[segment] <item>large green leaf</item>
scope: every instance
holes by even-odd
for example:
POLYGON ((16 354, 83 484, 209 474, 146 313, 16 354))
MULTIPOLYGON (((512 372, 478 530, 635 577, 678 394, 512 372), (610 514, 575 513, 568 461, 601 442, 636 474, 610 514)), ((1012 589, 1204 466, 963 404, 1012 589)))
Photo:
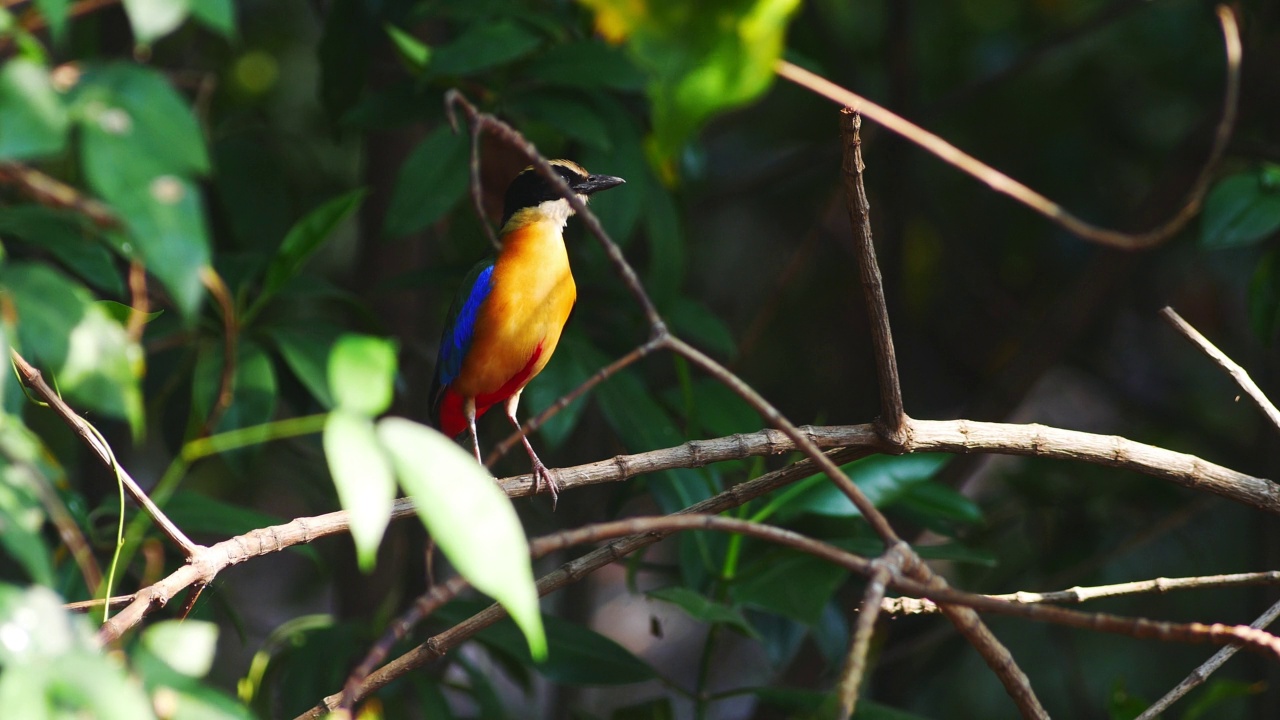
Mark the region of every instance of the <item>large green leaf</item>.
POLYGON ((334 408, 334 402, 328 379, 329 358, 336 341, 343 333, 343 329, 335 325, 320 323, 311 323, 286 328, 270 327, 269 337, 274 343, 288 366, 317 401, 325 408, 334 408))
POLYGON ((422 230, 443 216, 466 192, 468 180, 467 140, 462 136, 455 135, 447 125, 442 125, 430 133, 408 157, 400 169, 385 220, 384 234, 390 237, 400 237, 422 230))
POLYGON ((37 440, 12 415, 0 418, 0 514, 0 543, 8 554, 26 570, 31 580, 42 585, 53 585, 54 579, 52 555, 42 533, 46 514, 40 501, 38 484, 44 483, 51 488, 49 477, 41 477, 36 461, 37 455, 42 451, 37 440))
MULTIPOLYGON (((950 456, 939 454, 912 454, 900 456, 874 456, 851 463, 842 468, 876 507, 884 507, 898 501, 912 486, 928 481, 947 461, 950 456)), ((783 509, 784 516, 789 517, 806 512, 824 516, 849 517, 860 514, 857 509, 842 491, 823 476, 814 476, 796 485, 803 489, 795 492, 783 509)))
POLYGON ((379 443, 370 417, 339 408, 328 415, 324 429, 323 440, 326 457, 342 507, 349 513, 351 534, 356 547, 359 566, 367 573, 375 567, 378 548, 390 518, 396 487, 390 463, 379 443))
POLYGON ((53 87, 48 69, 30 60, 17 57, 0 65, 0 160, 29 158, 58 153, 65 146, 69 119, 62 97, 53 87))
POLYGON ((114 64, 86 71, 76 96, 76 110, 81 129, 83 165, 88 182, 119 214, 148 267, 169 290, 186 317, 193 317, 203 295, 200 273, 209 264, 210 252, 202 204, 192 177, 209 171, 209 162, 202 134, 188 105, 158 72, 141 66, 114 64))
POLYGON ((800 0, 717 0, 697 3, 684 0, 651 0, 642 3, 629 0, 578 0, 596 13, 596 26, 612 42, 624 42, 637 65, 648 75, 648 93, 653 104, 653 132, 649 141, 650 156, 667 180, 675 178, 675 159, 684 143, 716 113, 750 102, 769 86, 776 60, 780 57, 787 23, 800 0))
POLYGON ((524 70, 525 74, 545 85, 574 87, 590 89, 607 88, 626 91, 644 89, 644 77, 622 50, 595 39, 587 39, 555 45, 525 65, 524 70))
POLYGON ((523 632, 533 657, 542 660, 548 652, 529 555, 528 544, 512 504, 485 469, 457 444, 434 429, 399 418, 385 418, 377 424, 378 435, 391 458, 401 485, 415 502, 419 515, 436 542, 460 574, 479 590, 491 596, 505 608, 523 632))
POLYGON ((1256 170, 1230 176, 1218 182, 1206 198, 1202 219, 1201 244, 1208 248, 1225 248, 1251 244, 1276 232, 1280 227, 1280 165, 1266 164, 1256 170))

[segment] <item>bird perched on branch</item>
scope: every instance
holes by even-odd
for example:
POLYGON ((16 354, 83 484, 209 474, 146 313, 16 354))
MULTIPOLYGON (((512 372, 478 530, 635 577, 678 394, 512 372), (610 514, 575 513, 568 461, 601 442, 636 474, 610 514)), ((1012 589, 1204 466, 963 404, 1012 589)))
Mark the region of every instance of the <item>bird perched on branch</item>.
MULTIPOLYGON (((481 460, 475 421, 494 405, 504 402, 508 418, 519 429, 516 412, 521 394, 527 383, 543 369, 553 353, 577 296, 563 237, 564 226, 574 211, 558 189, 531 166, 522 171, 511 183, 506 192, 498 255, 478 263, 468 274, 450 310, 442 336, 431 395, 431 414, 437 428, 452 438, 469 429, 477 462, 481 460)), ((592 174, 569 160, 552 160, 551 167, 584 202, 593 194, 625 183, 622 178, 592 174)), ((559 491, 553 477, 534 451, 527 437, 522 438, 533 467, 535 492, 545 480, 555 503, 559 491)))

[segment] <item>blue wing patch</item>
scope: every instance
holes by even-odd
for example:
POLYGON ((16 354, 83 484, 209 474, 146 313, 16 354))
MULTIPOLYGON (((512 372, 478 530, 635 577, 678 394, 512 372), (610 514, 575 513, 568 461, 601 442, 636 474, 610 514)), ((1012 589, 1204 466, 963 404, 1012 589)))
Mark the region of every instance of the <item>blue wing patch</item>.
POLYGON ((473 269, 455 301, 451 314, 451 319, 442 336, 436 372, 436 386, 441 389, 451 384, 461 372, 463 362, 474 338, 476 321, 480 307, 492 290, 493 261, 488 261, 473 269))

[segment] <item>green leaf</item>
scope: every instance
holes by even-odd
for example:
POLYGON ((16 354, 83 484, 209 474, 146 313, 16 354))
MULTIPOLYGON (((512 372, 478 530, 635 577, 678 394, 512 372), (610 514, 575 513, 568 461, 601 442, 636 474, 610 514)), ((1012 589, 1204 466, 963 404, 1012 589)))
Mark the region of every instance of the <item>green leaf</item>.
POLYGON ((360 567, 366 573, 371 572, 376 563, 377 551, 390 518, 396 487, 391 466, 379 443, 370 416, 339 409, 329 414, 325 424, 323 441, 326 457, 342 507, 350 514, 350 528, 360 567))
POLYGON ((729 589, 733 602, 779 614, 809 625, 815 625, 820 619, 824 605, 847 576, 847 571, 826 561, 794 551, 772 550, 759 556, 742 570, 738 580, 729 589))
POLYGON ((86 72, 77 90, 75 108, 81 131, 81 150, 85 174, 91 186, 112 206, 124 223, 150 271, 168 288, 186 318, 193 318, 204 294, 199 273, 209 265, 210 252, 201 199, 191 177, 209 171, 209 162, 202 135, 189 107, 157 71, 137 66, 114 64, 86 72))
POLYGON ((193 678, 201 678, 208 674, 215 656, 218 628, 214 623, 191 620, 159 622, 146 628, 141 635, 141 644, 176 671, 193 678))
POLYGON ((715 114, 749 102, 765 91, 772 79, 774 65, 781 54, 787 24, 800 0, 738 0, 734 2, 690 3, 683 0, 653 0, 641 4, 627 0, 579 0, 596 13, 596 27, 610 42, 624 41, 633 60, 648 76, 648 93, 653 104, 653 132, 648 143, 651 159, 665 180, 675 179, 675 160, 684 143, 715 114))
POLYGON ((0 208, 0 234, 15 237, 47 250, 60 262, 87 282, 104 291, 118 295, 124 294, 124 286, 108 249, 99 239, 92 225, 84 218, 76 213, 56 210, 35 205, 14 205, 0 208))
POLYGON ((755 637, 756 633, 741 612, 736 609, 710 599, 693 589, 681 586, 675 586, 646 592, 649 597, 676 605, 686 612, 689 616, 698 621, 713 624, 726 624, 749 636, 755 637))
POLYGON ((431 55, 430 47, 416 37, 389 23, 385 27, 386 31, 396 48, 401 58, 414 70, 421 71, 429 62, 431 55))
POLYGON ((513 22, 504 20, 492 22, 477 23, 452 42, 435 48, 429 68, 435 75, 470 75, 515 60, 528 54, 540 46, 541 40, 537 35, 513 22))
POLYGON ((68 11, 71 4, 70 0, 36 0, 35 4, 41 14, 47 22, 56 46, 61 46, 66 35, 68 11))
POLYGON ((700 302, 683 297, 678 295, 667 308, 666 317, 677 333, 688 338, 711 354, 726 358, 732 358, 736 353, 736 345, 731 332, 723 322, 700 302))
POLYGON ((337 340, 345 332, 339 326, 320 323, 313 323, 289 328, 271 328, 269 337, 274 343, 288 366, 317 401, 325 408, 331 409, 335 406, 327 375, 330 354, 337 340))
POLYGON ((205 26, 228 39, 236 38, 236 28, 235 7, 232 0, 190 0, 191 16, 205 26))
POLYGON ((297 275, 305 262, 359 207, 367 193, 365 189, 358 189, 328 201, 306 215, 291 228, 267 269, 259 304, 276 293, 289 279, 297 275))
MULTIPOLYGON (((681 313, 681 306, 694 303, 681 297, 680 290, 685 278, 685 264, 686 248, 679 210, 670 194, 664 188, 654 187, 646 200, 645 231, 649 249, 649 262, 644 275, 645 286, 658 305, 670 312, 681 313)), ((692 338, 725 358, 735 355, 735 344, 732 335, 721 321, 698 305, 703 314, 712 316, 710 320, 698 315, 698 310, 692 311, 692 316, 680 319, 692 333, 692 338)))
POLYGON ((396 367, 396 348, 393 342, 382 338, 348 333, 339 337, 329 357, 328 372, 329 386, 337 407, 358 414, 373 417, 385 411, 391 405, 396 367))
MULTIPOLYGON (((876 507, 885 507, 899 500, 914 485, 927 481, 947 462, 949 456, 942 454, 912 454, 900 456, 872 456, 841 467, 876 507)), ((792 499, 785 508, 785 518, 806 512, 824 516, 849 517, 861 514, 850 500, 832 483, 825 480, 825 476, 812 476, 823 478, 792 499)), ((807 479, 801 483, 809 484, 807 479)))
POLYGON ((66 143, 69 118, 63 99, 53 87, 48 69, 38 63, 22 58, 14 58, 0 65, 0 130, 0 160, 24 159, 55 154, 61 151, 66 143))
MULTIPOLYGON (((555 616, 543 616, 546 630, 548 654, 546 661, 535 666, 538 673, 555 683, 569 685, 620 685, 652 680, 656 675, 649 665, 613 640, 586 627, 555 616)), ((476 638, 487 646, 503 653, 524 666, 533 666, 532 659, 515 625, 505 619, 477 633, 476 638)), ((458 600, 440 609, 433 618, 455 625, 485 608, 485 604, 458 600)))
POLYGON ((191 11, 190 0, 123 0, 124 7, 137 42, 141 44, 149 44, 175 30, 187 17, 191 11))
POLYGON ((1195 695, 1195 699, 1187 708, 1180 720, 1197 720, 1208 717, 1217 717, 1228 712, 1230 706, 1238 706, 1242 704, 1230 701, 1259 694, 1266 688, 1263 684, 1226 679, 1212 680, 1195 695))
POLYGON ((142 415, 141 394, 135 368, 142 358, 140 348, 129 340, 123 326, 111 319, 105 310, 94 302, 86 289, 45 265, 30 263, 10 263, 0 268, 0 294, 6 295, 13 304, 19 348, 31 362, 52 372, 61 390, 84 406, 111 416, 128 420, 137 437, 141 431, 142 415))
POLYGON ((595 39, 587 39, 555 45, 525 65, 524 71, 527 76, 546 85, 589 89, 606 88, 624 91, 638 91, 644 88, 644 77, 622 50, 595 39))
POLYGON ((402 486, 413 499, 424 524, 451 563, 474 587, 497 600, 521 628, 534 659, 546 659, 547 647, 529 555, 529 547, 513 506, 491 477, 467 452, 437 430, 399 418, 387 418, 377 423, 378 434, 390 456, 402 486))
MULTIPOLYGON (((122 325, 126 325, 134 310, 129 306, 119 302, 110 300, 99 300, 94 303, 112 320, 122 325)), ((143 314, 143 320, 144 324, 152 321, 159 317, 163 314, 163 310, 159 310, 143 314)))
POLYGON ((1258 262, 1249 286, 1248 295, 1248 315, 1251 327, 1257 339, 1267 346, 1271 345, 1280 327, 1280 250, 1272 249, 1264 254, 1258 262))
POLYGON ((429 134, 409 156, 400 169, 385 219, 384 232, 387 237, 400 237, 422 230, 440 218, 465 194, 468 183, 468 159, 466 139, 453 133, 447 125, 442 125, 429 134))
POLYGON ((1206 198, 1202 218, 1201 243, 1205 248, 1218 249, 1252 244, 1273 234, 1280 228, 1280 165, 1266 164, 1257 170, 1230 176, 1218 182, 1206 198))
POLYGON ((909 486, 898 501, 900 505, 911 509, 923 515, 956 523, 972 525, 981 523, 983 519, 981 508, 972 500, 950 487, 936 482, 925 481, 909 486))
POLYGON ((40 476, 40 472, 34 461, 39 445, 14 418, 6 416, 0 426, 0 480, 0 543, 11 557, 19 562, 36 584, 54 585, 53 560, 42 533, 46 515, 39 498, 39 484, 44 483, 49 488, 50 479, 40 476))

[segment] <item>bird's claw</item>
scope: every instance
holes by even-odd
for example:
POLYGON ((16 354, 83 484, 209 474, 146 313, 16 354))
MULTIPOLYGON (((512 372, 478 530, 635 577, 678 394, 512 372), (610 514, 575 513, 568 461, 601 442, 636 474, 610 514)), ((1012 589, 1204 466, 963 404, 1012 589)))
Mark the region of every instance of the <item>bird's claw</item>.
POLYGON ((554 477, 553 471, 545 466, 541 461, 535 460, 533 463, 533 490, 535 495, 540 492, 539 487, 545 482, 548 489, 552 497, 553 507, 553 512, 558 502, 559 486, 554 477))

